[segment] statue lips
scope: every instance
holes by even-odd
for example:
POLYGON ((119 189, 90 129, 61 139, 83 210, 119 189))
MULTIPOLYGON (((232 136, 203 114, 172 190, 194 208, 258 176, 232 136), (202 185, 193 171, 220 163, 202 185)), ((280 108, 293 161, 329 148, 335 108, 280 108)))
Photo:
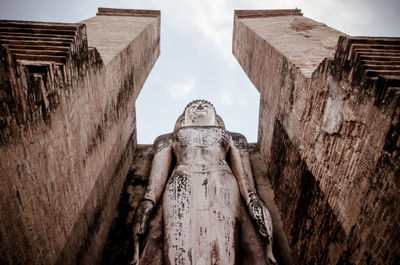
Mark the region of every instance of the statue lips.
POLYGON ((202 109, 197 111, 197 116, 207 116, 208 113, 207 110, 202 109))

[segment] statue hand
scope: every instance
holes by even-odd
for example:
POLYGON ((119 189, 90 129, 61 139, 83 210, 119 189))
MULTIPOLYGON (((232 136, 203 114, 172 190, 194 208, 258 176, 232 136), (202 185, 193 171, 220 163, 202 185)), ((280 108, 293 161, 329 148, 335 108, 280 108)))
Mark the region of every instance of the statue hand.
POLYGON ((257 195, 256 197, 251 200, 248 206, 249 210, 250 213, 253 220, 256 224, 259 232, 262 236, 268 240, 272 240, 272 223, 270 214, 267 207, 262 199, 257 195))
POLYGON ((141 200, 136 208, 133 220, 133 235, 142 235, 146 232, 150 215, 152 209, 154 205, 153 201, 147 200, 141 200))
POLYGON ((259 198, 258 194, 252 194, 253 198, 250 201, 248 206, 251 216, 256 224, 259 232, 266 240, 266 255, 270 264, 277 264, 272 251, 273 236, 272 231, 272 222, 271 217, 269 211, 264 202, 261 198, 259 198))
POLYGON ((143 200, 141 201, 140 201, 135 211, 134 217, 133 220, 133 237, 134 253, 131 265, 139 265, 139 256, 140 258, 139 249, 139 236, 140 236, 144 235, 147 229, 152 208, 153 208, 154 204, 152 201, 148 200, 143 200))

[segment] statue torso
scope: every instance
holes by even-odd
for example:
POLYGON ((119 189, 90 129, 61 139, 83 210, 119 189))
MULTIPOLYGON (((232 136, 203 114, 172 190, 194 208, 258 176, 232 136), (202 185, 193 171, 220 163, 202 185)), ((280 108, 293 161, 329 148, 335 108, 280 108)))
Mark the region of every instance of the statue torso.
POLYGON ((183 127, 175 131, 172 136, 172 145, 177 161, 177 165, 200 165, 204 164, 209 166, 226 164, 226 155, 229 148, 230 134, 223 128, 215 126, 190 126, 186 127, 183 127))
POLYGON ((167 183, 163 196, 163 219, 165 226, 164 232, 165 240, 164 246, 168 250, 165 254, 166 264, 182 264, 186 265, 193 264, 234 264, 237 259, 236 251, 238 243, 240 194, 236 179, 226 161, 226 156, 230 146, 231 134, 221 127, 211 126, 187 126, 176 130, 172 135, 172 146, 177 162, 173 172, 167 183))

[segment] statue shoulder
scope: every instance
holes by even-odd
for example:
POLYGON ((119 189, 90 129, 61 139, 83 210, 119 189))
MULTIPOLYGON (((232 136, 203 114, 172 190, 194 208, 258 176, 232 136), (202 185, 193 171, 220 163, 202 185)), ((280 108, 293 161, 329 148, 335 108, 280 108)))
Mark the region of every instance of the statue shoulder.
POLYGON ((153 144, 153 148, 155 154, 156 153, 163 149, 167 147, 170 147, 172 142, 172 133, 167 133, 169 134, 164 134, 157 137, 154 142, 153 144))
POLYGON ((239 133, 234 132, 230 132, 231 138, 233 143, 236 148, 241 149, 247 149, 248 145, 247 140, 245 136, 239 133))

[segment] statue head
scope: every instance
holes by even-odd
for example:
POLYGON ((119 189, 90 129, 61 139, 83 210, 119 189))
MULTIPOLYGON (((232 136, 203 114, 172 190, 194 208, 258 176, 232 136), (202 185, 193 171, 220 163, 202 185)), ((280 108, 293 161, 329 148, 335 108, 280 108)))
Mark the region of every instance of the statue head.
POLYGON ((182 115, 178 119, 175 125, 174 131, 175 130, 181 127, 190 126, 217 126, 224 127, 224 124, 220 116, 216 114, 215 108, 209 101, 205 100, 194 100, 187 105, 182 115))
POLYGON ((214 106, 209 102, 205 100, 194 100, 187 105, 184 111, 184 115, 185 117, 183 126, 209 126, 216 125, 216 120, 215 118, 216 114, 214 106))

